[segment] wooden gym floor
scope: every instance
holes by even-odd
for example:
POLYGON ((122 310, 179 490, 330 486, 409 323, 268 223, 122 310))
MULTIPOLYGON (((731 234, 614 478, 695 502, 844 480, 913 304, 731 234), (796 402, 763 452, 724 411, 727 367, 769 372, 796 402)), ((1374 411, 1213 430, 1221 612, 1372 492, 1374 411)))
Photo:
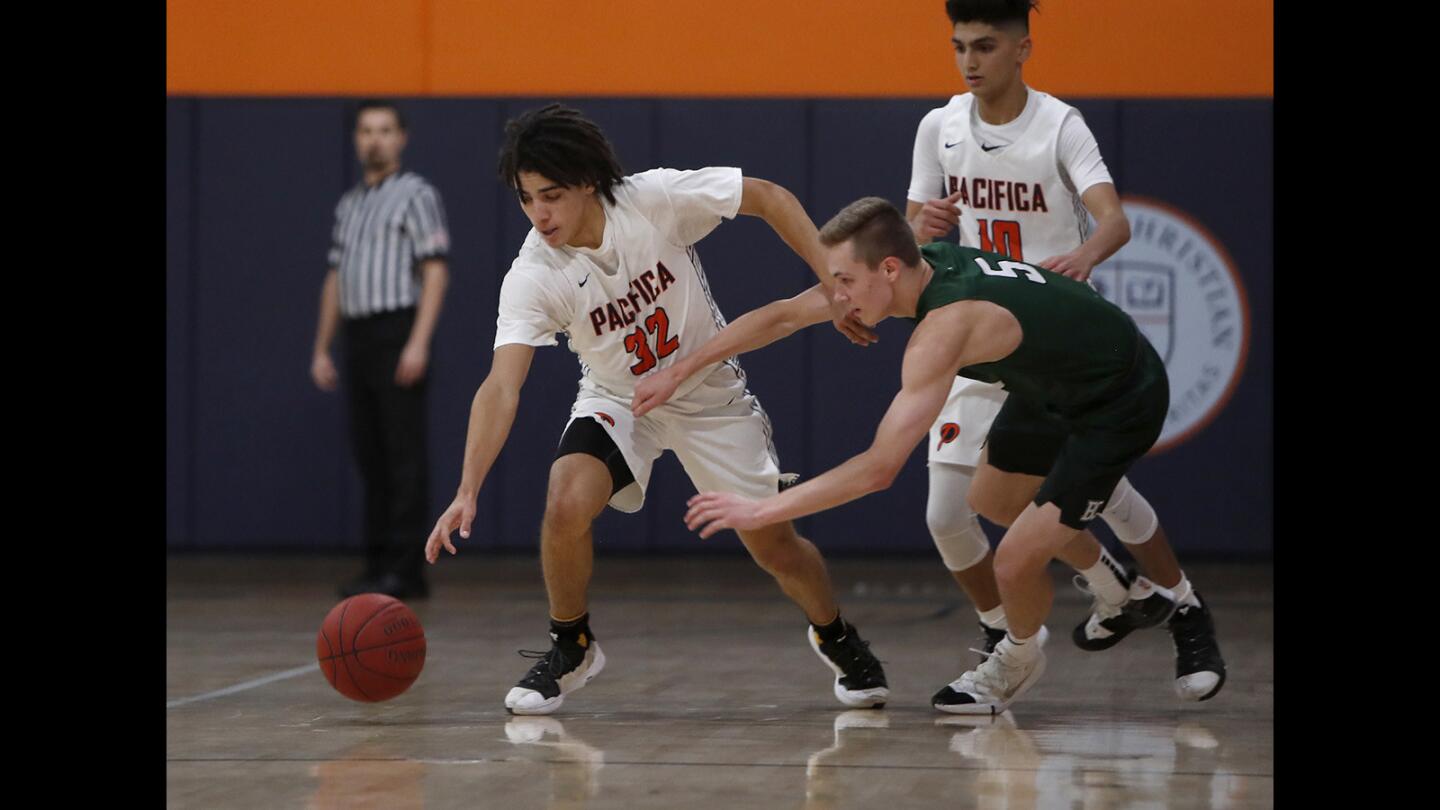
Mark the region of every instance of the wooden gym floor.
POLYGON ((356 572, 355 558, 171 557, 167 563, 167 806, 174 808, 868 808, 1256 808, 1273 806, 1273 587, 1269 564, 1191 564, 1186 570, 1212 607, 1230 672, 1224 691, 1206 704, 1183 703, 1172 693, 1173 653, 1164 630, 1143 631, 1106 653, 1082 653, 1068 639, 1089 604, 1058 567, 1046 675, 1020 702, 995 721, 964 719, 934 711, 927 698, 977 660, 966 648, 978 644, 974 613, 936 559, 831 559, 829 568, 844 610, 885 664, 892 698, 883 710, 846 710, 831 695, 831 675, 806 644, 804 618, 747 558, 599 558, 591 593, 592 627, 609 660, 603 673, 550 717, 510 717, 502 696, 531 664, 516 649, 547 649, 546 603, 537 560, 462 552, 431 568, 433 596, 409 602, 424 624, 429 644, 425 670, 409 692, 380 705, 350 702, 331 689, 314 662, 315 636, 341 581, 356 572))

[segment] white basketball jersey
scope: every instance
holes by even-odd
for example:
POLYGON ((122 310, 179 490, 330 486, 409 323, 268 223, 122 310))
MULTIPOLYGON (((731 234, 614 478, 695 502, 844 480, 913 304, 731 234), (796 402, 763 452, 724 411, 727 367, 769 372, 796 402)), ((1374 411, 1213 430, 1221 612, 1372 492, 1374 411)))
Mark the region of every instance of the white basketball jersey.
POLYGON ((1048 94, 1030 89, 1027 105, 1037 105, 1027 127, 1009 144, 999 148, 982 142, 971 126, 975 100, 972 94, 955 95, 943 110, 936 148, 945 177, 944 196, 960 191, 959 243, 1008 255, 1017 260, 1034 262, 1072 251, 1089 237, 1089 219, 1078 193, 1061 171, 1057 151, 1061 125, 1068 115, 1079 115, 1078 111, 1048 94))
MULTIPOLYGON (((531 346, 557 345, 556 333, 563 333, 582 366, 581 388, 628 402, 638 380, 688 355, 724 327, 726 321, 713 300, 694 245, 723 220, 737 215, 742 197, 742 174, 738 168, 708 168, 692 171, 657 169, 630 176, 614 187, 615 205, 598 195, 607 218, 600 248, 549 247, 532 228, 502 283, 495 347, 514 342, 531 346)), ((704 381, 707 374, 692 375, 675 393, 676 399, 704 381)), ((744 377, 733 358, 725 362, 744 377)))

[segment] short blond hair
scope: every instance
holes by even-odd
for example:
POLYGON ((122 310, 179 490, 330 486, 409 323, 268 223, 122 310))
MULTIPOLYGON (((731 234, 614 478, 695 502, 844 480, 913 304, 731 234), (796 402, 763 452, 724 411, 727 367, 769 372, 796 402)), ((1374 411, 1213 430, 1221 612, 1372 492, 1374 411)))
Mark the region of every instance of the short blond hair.
POLYGON ((826 247, 833 247, 852 239, 855 257, 873 270, 888 256, 895 256, 908 266, 917 266, 922 260, 914 234, 901 212, 886 199, 874 196, 863 198, 849 204, 828 221, 819 232, 820 243, 826 247))

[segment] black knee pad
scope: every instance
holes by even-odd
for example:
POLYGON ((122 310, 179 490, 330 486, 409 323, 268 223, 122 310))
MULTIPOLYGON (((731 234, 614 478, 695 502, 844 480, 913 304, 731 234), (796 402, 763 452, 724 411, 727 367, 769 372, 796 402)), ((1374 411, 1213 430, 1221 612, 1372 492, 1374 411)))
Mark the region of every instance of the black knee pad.
POLYGON ((603 426, 595 418, 583 417, 572 421, 562 437, 555 455, 555 459, 574 453, 581 453, 593 456, 605 464, 612 478, 612 496, 635 481, 634 477, 620 450, 603 426))

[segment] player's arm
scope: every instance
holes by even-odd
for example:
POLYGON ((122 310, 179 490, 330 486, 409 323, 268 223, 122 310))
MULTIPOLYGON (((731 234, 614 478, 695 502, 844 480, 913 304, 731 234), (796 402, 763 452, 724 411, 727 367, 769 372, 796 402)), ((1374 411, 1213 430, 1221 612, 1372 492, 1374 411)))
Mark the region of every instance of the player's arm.
POLYGON ((739 213, 759 217, 768 223, 787 245, 808 264, 826 290, 832 288, 834 283, 826 266, 824 252, 818 238, 818 230, 796 197, 786 188, 766 180, 752 177, 742 177, 742 195, 739 213))
POLYGON ((1089 238, 1073 251, 1041 260, 1037 265, 1080 281, 1087 281, 1095 267, 1123 247, 1130 240, 1130 227, 1114 185, 1110 183, 1101 183, 1090 187, 1081 196, 1081 200, 1087 210, 1096 220, 1097 226, 1089 238))
MULTIPOLYGON (((819 241, 817 228, 796 197, 786 188, 766 180, 745 176, 742 180, 742 195, 739 213, 759 217, 766 221, 788 246, 808 264, 827 293, 833 290, 834 283, 825 262, 825 252, 819 241)), ((867 345, 878 340, 874 332, 838 307, 831 317, 838 330, 857 345, 867 345)))
POLYGON ((912 153, 912 172, 907 193, 906 219, 921 246, 943 236, 959 225, 959 211, 956 205, 960 196, 958 191, 941 199, 934 196, 945 188, 945 172, 937 153, 944 108, 937 108, 927 113, 918 126, 912 153))
POLYGON ((1120 249, 1130 239, 1130 228, 1113 181, 1104 162, 1093 134, 1078 115, 1065 118, 1058 137, 1057 156, 1061 170, 1081 193, 1081 202, 1097 224, 1096 229, 1080 246, 1064 254, 1043 258, 1037 265, 1080 281, 1086 281, 1095 267, 1120 249))
POLYGON ((518 407, 520 392, 533 359, 534 346, 519 344, 505 344, 495 349, 490 370, 473 398, 466 439, 462 476, 454 501, 438 521, 427 541, 425 552, 428 562, 436 562, 441 545, 452 554, 456 553, 450 535, 458 528, 462 538, 468 538, 476 511, 476 499, 483 483, 510 432, 518 407))
POLYGON ((663 369, 644 378, 636 387, 631 406, 635 416, 641 416, 668 401, 680 383, 696 373, 723 359, 757 349, 784 338, 805 327, 831 319, 831 307, 824 287, 817 285, 796 296, 776 301, 751 311, 732 322, 690 354, 663 369))
POLYGON ((731 494, 707 492, 691 498, 685 519, 688 527, 707 537, 723 529, 753 529, 819 512, 889 487, 918 443, 923 440, 944 406, 954 375, 963 366, 1002 359, 1018 347, 1021 337, 1018 322, 1005 310, 987 302, 958 302, 932 314, 917 328, 907 347, 902 368, 902 387, 883 418, 868 449, 813 480, 757 502, 731 494))

